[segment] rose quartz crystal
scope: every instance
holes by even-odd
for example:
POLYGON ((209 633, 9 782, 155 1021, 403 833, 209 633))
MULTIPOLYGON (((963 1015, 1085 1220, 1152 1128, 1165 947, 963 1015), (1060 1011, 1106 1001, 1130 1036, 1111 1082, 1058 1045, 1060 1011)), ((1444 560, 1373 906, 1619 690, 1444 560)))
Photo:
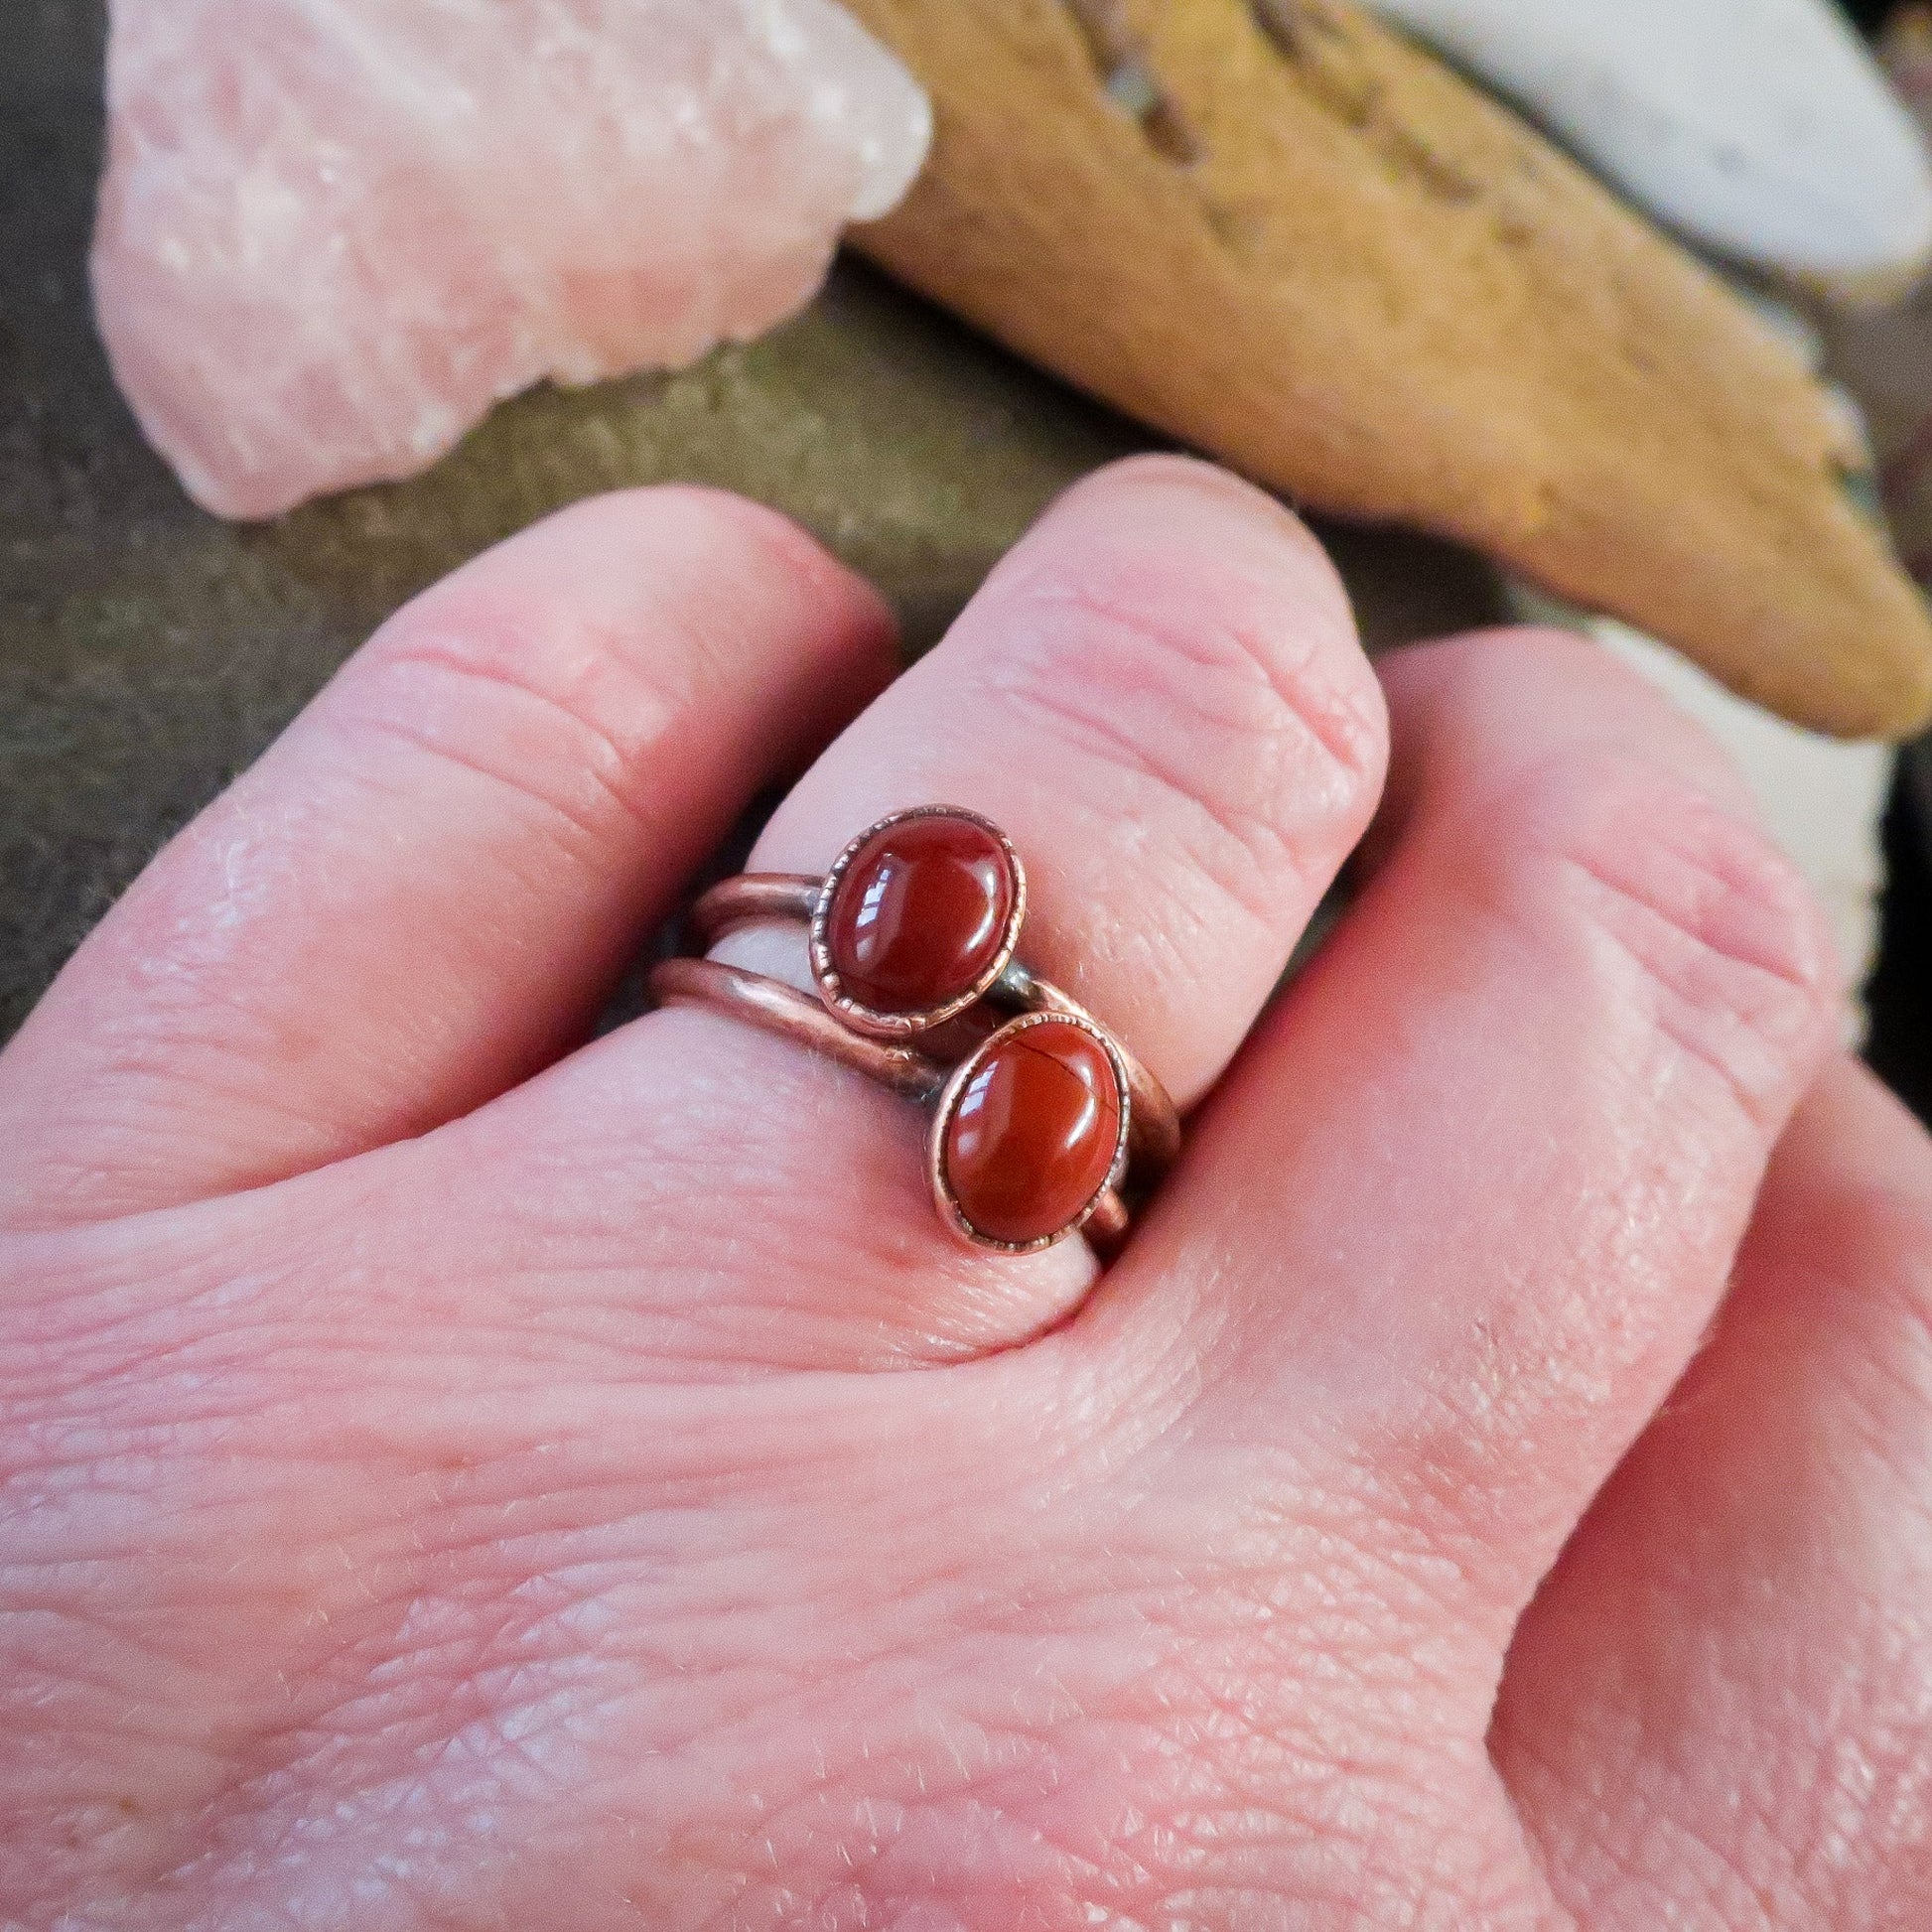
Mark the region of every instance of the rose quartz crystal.
POLYGON ((807 300, 846 221, 881 214, 903 193, 924 155, 930 114, 916 82, 832 0, 112 0, 108 67, 109 142, 92 261, 97 311, 115 372, 143 427, 199 502, 227 517, 265 517, 320 492, 417 472, 450 448, 492 402, 547 376, 569 383, 691 360, 720 340, 752 338, 807 300))

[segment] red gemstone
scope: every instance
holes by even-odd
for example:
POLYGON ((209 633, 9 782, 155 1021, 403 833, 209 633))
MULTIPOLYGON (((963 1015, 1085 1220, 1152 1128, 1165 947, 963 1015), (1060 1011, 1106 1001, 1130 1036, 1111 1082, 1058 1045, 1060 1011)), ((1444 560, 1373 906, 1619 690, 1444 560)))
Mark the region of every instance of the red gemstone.
POLYGON ((1006 851, 991 830, 965 817, 940 814, 907 818, 885 827, 868 838, 842 873, 827 915, 824 938, 843 994, 871 1012, 907 1016, 936 1010, 975 991, 1002 949, 1017 886, 1006 851))
POLYGON ((1097 1038, 1071 1022, 1051 1020, 1016 1030, 992 1041, 969 1078, 948 1123, 942 1151, 945 1180, 964 1218, 978 1233, 998 1241, 1022 1244, 1058 1233, 1080 1215, 1106 1182, 1117 1151, 1123 1102, 1112 1060, 1097 1038))

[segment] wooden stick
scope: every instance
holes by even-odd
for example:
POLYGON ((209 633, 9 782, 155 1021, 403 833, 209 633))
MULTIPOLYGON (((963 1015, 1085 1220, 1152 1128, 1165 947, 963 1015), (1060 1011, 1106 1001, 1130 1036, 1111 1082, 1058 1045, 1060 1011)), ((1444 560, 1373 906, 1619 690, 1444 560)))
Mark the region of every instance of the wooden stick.
POLYGON ((1846 736, 1908 736, 1932 715, 1932 627, 1916 591, 1844 484, 1858 459, 1825 392, 1739 300, 1509 112, 1342 0, 846 0, 929 87, 938 117, 933 155, 905 203, 856 238, 882 264, 1044 366, 1301 502, 1348 515, 1416 524, 1478 545, 1555 591, 1670 640, 1732 688, 1805 725, 1846 736))

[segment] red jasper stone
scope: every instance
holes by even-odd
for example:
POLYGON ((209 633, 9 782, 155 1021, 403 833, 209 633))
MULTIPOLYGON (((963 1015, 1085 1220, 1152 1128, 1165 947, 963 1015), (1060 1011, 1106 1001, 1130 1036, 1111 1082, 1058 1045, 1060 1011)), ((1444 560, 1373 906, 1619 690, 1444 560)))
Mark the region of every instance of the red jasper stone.
POLYGON ((1016 884, 1006 850, 990 830, 968 818, 939 814, 905 819, 883 828, 866 841, 842 873, 828 911, 824 938, 843 994, 871 1012, 894 1015, 924 1014, 973 992, 1000 952, 1015 899, 1016 884))
POLYGON ((964 1218, 978 1232, 999 1242, 1026 1243, 1057 1233, 1077 1217, 1106 1183, 1117 1149, 1123 1101, 1111 1058, 1096 1037, 1067 1021, 1049 1020, 995 1040, 969 1078, 947 1125, 942 1152, 944 1177, 964 1218))

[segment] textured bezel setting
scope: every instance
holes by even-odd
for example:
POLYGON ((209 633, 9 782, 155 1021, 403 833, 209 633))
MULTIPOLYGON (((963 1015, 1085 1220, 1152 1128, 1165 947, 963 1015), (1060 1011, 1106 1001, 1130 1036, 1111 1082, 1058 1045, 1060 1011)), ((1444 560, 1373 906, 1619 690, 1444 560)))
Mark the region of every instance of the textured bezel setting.
POLYGON ((928 1143, 928 1176, 941 1218, 956 1235, 977 1246, 1015 1254, 1044 1249, 1076 1232, 1126 1173, 1131 1119, 1131 1091, 1124 1057, 1105 1032, 1090 1020, 1057 1013, 1035 1013, 1020 1017, 998 1030, 954 1069, 941 1092, 928 1143))
POLYGON ((1012 959, 1026 911, 1025 870, 1009 839, 987 819, 962 807, 924 806, 889 815, 851 840, 828 874, 812 913, 808 943, 814 980, 826 1005, 855 1029, 882 1037, 903 1037, 935 1027, 967 1010, 993 987, 1012 959))

